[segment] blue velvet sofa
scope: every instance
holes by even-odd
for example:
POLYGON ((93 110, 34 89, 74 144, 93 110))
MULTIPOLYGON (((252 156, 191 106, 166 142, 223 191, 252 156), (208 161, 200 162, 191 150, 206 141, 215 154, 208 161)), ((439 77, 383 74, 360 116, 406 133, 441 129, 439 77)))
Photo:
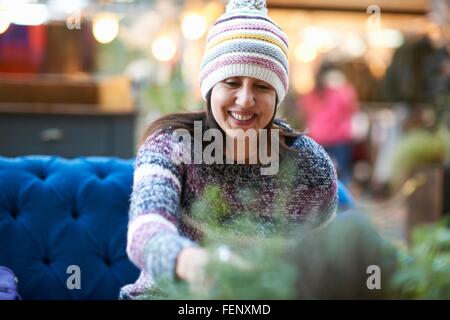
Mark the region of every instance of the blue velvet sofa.
MULTIPOLYGON (((129 202, 132 186, 133 160, 99 157, 79 158, 71 160, 48 156, 27 156, 15 158, 0 157, 0 264, 14 270, 19 282, 19 291, 23 299, 117 299, 120 287, 135 280, 138 276, 138 269, 128 260, 125 249, 129 202)), ((340 184, 339 189, 341 209, 351 204, 351 199, 345 188, 340 184)))
POLYGON ((7 266, 15 272, 19 282, 19 291, 23 299, 117 299, 120 287, 135 280, 138 275, 138 270, 128 259, 125 251, 129 201, 132 185, 132 175, 133 169, 131 160, 123 160, 112 158, 80 158, 72 160, 45 156, 29 156, 16 158, 0 158, 0 265, 7 266), (75 278, 70 277, 79 275, 80 279, 75 278))

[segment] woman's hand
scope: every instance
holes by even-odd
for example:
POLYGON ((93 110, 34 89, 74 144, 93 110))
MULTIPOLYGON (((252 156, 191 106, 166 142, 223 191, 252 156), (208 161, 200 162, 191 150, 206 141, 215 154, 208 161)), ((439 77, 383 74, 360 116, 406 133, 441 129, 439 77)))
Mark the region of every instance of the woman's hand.
POLYGON ((177 276, 184 281, 188 282, 191 293, 207 293, 212 284, 212 280, 207 278, 206 273, 206 267, 211 259, 211 255, 209 251, 205 249, 192 247, 187 247, 181 251, 177 259, 176 272, 177 276))
POLYGON ((187 247, 182 250, 179 255, 177 260, 176 269, 176 274, 179 278, 188 282, 194 282, 200 278, 204 277, 205 269, 210 259, 210 254, 208 250, 201 248, 191 247, 187 247))
POLYGON ((181 279, 188 282, 190 286, 190 290, 195 293, 206 293, 213 284, 213 280, 207 277, 206 272, 206 267, 211 260, 216 259, 222 263, 227 263, 242 270, 247 270, 251 268, 251 264, 246 261, 223 245, 221 246, 212 252, 203 248, 189 247, 182 250, 179 255, 177 260, 176 271, 177 276, 181 279))

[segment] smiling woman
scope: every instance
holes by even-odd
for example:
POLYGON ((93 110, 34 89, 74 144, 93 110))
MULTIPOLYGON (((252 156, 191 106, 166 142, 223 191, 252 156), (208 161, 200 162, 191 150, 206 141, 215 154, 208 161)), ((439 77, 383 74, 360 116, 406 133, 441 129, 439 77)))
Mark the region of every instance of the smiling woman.
POLYGON ((220 82, 213 87, 211 97, 211 107, 213 116, 222 130, 242 128, 247 130, 251 128, 256 130, 264 128, 271 124, 275 112, 276 98, 276 92, 270 84, 255 78, 247 77, 232 77, 220 82))
MULTIPOLYGON (((146 129, 135 162, 134 183, 129 216, 127 253, 131 261, 143 271, 137 282, 122 289, 121 299, 140 299, 163 283, 179 280, 192 284, 203 281, 204 269, 212 255, 202 247, 203 232, 197 224, 189 223, 195 215, 195 203, 217 187, 217 202, 214 207, 223 214, 210 214, 220 223, 231 227, 242 212, 257 212, 255 219, 263 234, 273 231, 279 209, 277 199, 284 194, 285 211, 289 222, 307 225, 314 228, 324 225, 333 219, 337 206, 337 182, 336 173, 328 156, 318 144, 304 135, 293 131, 287 123, 275 118, 277 107, 284 100, 288 87, 288 42, 286 34, 268 17, 265 0, 231 0, 227 6, 226 11, 209 30, 204 56, 200 69, 200 88, 207 107, 201 112, 170 114, 150 123, 146 129), (186 162, 176 158, 184 153, 179 149, 180 130, 184 130, 182 136, 191 135, 187 140, 194 159, 199 155, 209 153, 215 161, 186 162), (278 170, 265 174, 261 170, 266 152, 280 160, 278 165, 293 167, 292 175, 281 174, 278 170), (212 139, 237 142, 224 149, 212 148, 209 143, 212 139), (258 152, 257 161, 251 162, 252 150, 249 145, 256 142, 258 152), (240 192, 245 189, 253 189, 252 199, 242 199, 240 192), (197 132, 199 122, 206 132, 197 132)), ((240 259, 231 254, 235 262, 240 259)))

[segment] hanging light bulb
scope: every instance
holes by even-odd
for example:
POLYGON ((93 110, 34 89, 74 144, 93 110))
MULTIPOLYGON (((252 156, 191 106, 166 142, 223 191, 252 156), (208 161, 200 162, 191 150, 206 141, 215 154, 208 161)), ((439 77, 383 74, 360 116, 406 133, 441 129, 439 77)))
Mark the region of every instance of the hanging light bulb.
POLYGON ((207 28, 207 24, 205 18, 202 16, 196 13, 192 13, 185 16, 182 23, 182 32, 185 38, 191 40, 197 40, 201 38, 205 33, 207 28))
POLYGON ((169 61, 175 56, 177 48, 175 41, 172 37, 165 35, 161 36, 160 36, 153 41, 152 46, 152 52, 156 59, 160 61, 169 61))
POLYGON ((9 13, 11 18, 11 22, 18 25, 26 25, 31 26, 40 25, 44 23, 48 20, 49 15, 49 11, 47 5, 43 4, 27 3, 17 3, 10 6, 9 13))
POLYGON ((8 29, 10 24, 10 20, 8 18, 7 12, 1 8, 0 9, 0 35, 4 33, 8 29))
POLYGON ((301 43, 296 46, 295 51, 295 57, 301 62, 305 63, 309 63, 313 61, 317 58, 317 51, 315 47, 314 46, 307 43, 301 43))
POLYGON ((404 42, 404 37, 402 33, 398 30, 392 29, 381 29, 379 30, 371 31, 367 34, 369 46, 377 48, 397 48, 401 46, 404 42))
POLYGON ((104 44, 108 43, 114 40, 117 36, 119 32, 119 25, 118 18, 112 14, 103 13, 98 15, 94 18, 93 25, 93 34, 96 40, 101 43, 104 44))

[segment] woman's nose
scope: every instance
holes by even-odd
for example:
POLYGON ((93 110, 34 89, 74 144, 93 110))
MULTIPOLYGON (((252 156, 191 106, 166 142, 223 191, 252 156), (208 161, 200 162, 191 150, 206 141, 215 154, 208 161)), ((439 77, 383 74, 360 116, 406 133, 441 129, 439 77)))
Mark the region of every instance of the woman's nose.
POLYGON ((236 103, 240 106, 244 108, 246 108, 253 107, 255 103, 255 96, 253 90, 250 86, 243 85, 240 89, 237 94, 237 98, 236 103))

